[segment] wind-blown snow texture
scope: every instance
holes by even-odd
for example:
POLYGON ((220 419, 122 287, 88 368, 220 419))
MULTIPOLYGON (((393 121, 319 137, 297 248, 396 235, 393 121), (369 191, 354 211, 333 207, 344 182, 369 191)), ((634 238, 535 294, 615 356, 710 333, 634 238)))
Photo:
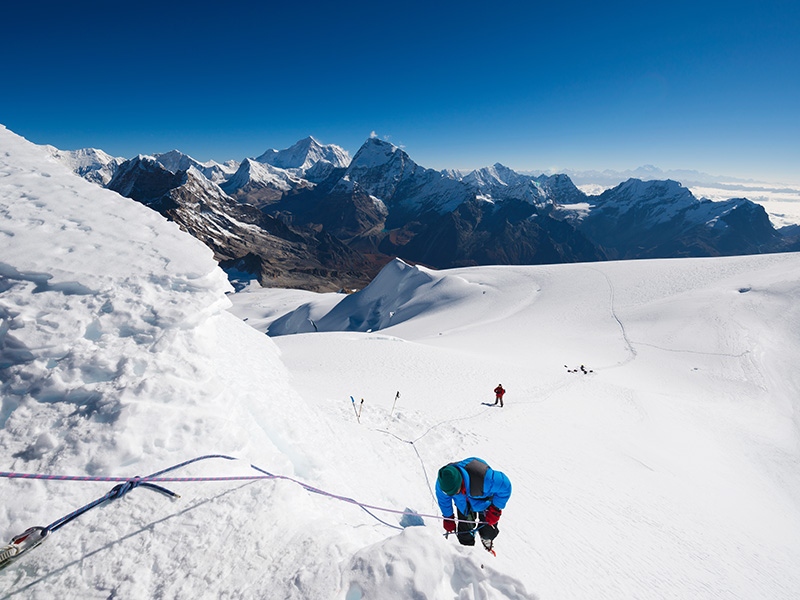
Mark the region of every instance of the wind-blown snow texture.
MULTIPOLYGON (((312 493, 289 481, 169 484, 182 498, 174 501, 142 489, 88 512, 51 535, 44 544, 0 573, 0 598, 482 598, 638 598, 791 599, 800 587, 800 422, 797 396, 800 329, 800 255, 790 254, 722 259, 646 261, 530 267, 485 267, 436 272, 395 261, 363 292, 349 296, 249 287, 234 296, 207 248, 146 208, 82 180, 38 148, 0 127, 0 471, 121 476, 144 475, 205 453, 232 454, 241 461, 206 461, 182 470, 178 475, 251 475, 250 464, 380 507, 434 514, 433 478, 439 465, 475 454, 510 476, 515 490, 500 522, 497 558, 442 537, 440 521, 424 516, 424 526, 394 530, 353 505, 312 493), (508 389, 504 409, 484 406, 499 381, 508 389), (365 400, 359 424, 349 396, 365 400), (569 373, 583 363, 592 373, 569 373)), ((109 484, 0 480, 0 544, 32 525, 46 525, 107 492, 109 484)), ((371 511, 392 526, 419 522, 390 512, 371 511)))

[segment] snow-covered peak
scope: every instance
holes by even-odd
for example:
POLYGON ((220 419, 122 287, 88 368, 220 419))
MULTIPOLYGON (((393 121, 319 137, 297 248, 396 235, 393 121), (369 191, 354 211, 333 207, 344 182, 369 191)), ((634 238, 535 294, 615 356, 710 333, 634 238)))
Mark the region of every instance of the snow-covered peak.
POLYGON ((188 186, 197 190, 196 195, 202 197, 211 194, 215 196, 224 195, 224 191, 220 188, 219 184, 212 181, 199 169, 191 165, 186 171, 186 179, 183 185, 188 186))
POLYGON ((175 149, 174 149, 166 153, 157 154, 153 157, 163 166, 174 173, 180 170, 186 171, 190 167, 196 167, 201 166, 201 163, 190 156, 183 153, 175 149))
POLYGON ((70 151, 57 149, 53 146, 48 145, 43 147, 55 158, 69 167, 73 170, 80 168, 104 166, 115 160, 125 160, 113 157, 102 150, 91 148, 87 148, 70 151))
POLYGON ((387 141, 374 137, 370 137, 364 143, 353 158, 350 166, 352 170, 359 170, 368 169, 394 162, 404 164, 412 160, 402 149, 387 141))
POLYGON ((107 187, 126 197, 141 195, 135 191, 144 192, 143 186, 149 194, 158 189, 160 194, 179 184, 180 176, 161 165, 154 156, 140 155, 123 163, 116 171, 112 179, 108 182, 107 187))
POLYGON ((698 225, 721 232, 733 227, 732 239, 746 231, 746 237, 754 250, 758 244, 767 243, 777 235, 771 226, 763 207, 741 198, 715 202, 707 199, 697 199, 688 188, 673 180, 645 181, 630 179, 618 186, 588 199, 595 205, 588 218, 594 222, 594 232, 611 237, 603 242, 607 246, 615 241, 636 235, 636 230, 648 232, 648 243, 655 243, 662 238, 665 245, 698 225), (598 223, 608 223, 609 218, 612 223, 618 223, 623 219, 636 225, 622 230, 602 232, 598 223))
POLYGON ((548 176, 543 175, 536 179, 540 187, 551 200, 556 204, 569 204, 582 203, 586 202, 587 198, 585 193, 578 189, 569 176, 565 174, 556 174, 548 176))
MULTIPOLYGON (((384 267, 371 283, 363 290, 344 299, 323 318, 313 324, 316 331, 377 331, 404 321, 420 313, 426 306, 430 306, 430 286, 440 280, 441 276, 432 271, 420 266, 412 266, 400 259, 395 259, 384 267)), ((298 319, 290 313, 286 318, 276 320, 269 329, 270 335, 283 335, 297 332, 298 319)), ((309 331, 311 326, 306 323, 299 323, 309 331)))
POLYGON ((116 170, 126 159, 118 157, 113 157, 102 150, 91 148, 80 149, 72 151, 64 151, 48 145, 43 147, 48 153, 75 173, 95 183, 106 185, 116 170))
POLYGON ((620 193, 650 198, 651 197, 694 198, 690 191, 677 181, 667 179, 665 180, 644 180, 632 178, 618 185, 618 189, 620 193))
POLYGON ((460 204, 474 196, 464 183, 436 170, 422 167, 413 161, 405 151, 387 141, 371 136, 359 149, 339 184, 343 184, 348 180, 356 183, 370 195, 380 199, 392 210, 396 208, 404 211, 421 212, 432 210, 442 213, 451 211, 460 204))
POLYGON ((222 164, 213 161, 201 162, 175 149, 168 152, 154 155, 154 159, 168 170, 174 173, 181 171, 186 171, 190 168, 194 167, 196 169, 212 182, 219 183, 227 179, 235 173, 239 164, 232 161, 222 164))
POLYGON ((507 200, 521 200, 536 205, 541 205, 554 201, 537 179, 529 175, 521 174, 499 163, 472 171, 463 176, 459 179, 476 191, 478 197, 488 200, 499 202, 507 200))
POLYGON ((254 160, 258 162, 267 164, 284 169, 297 169, 304 172, 320 162, 326 162, 337 168, 346 168, 350 163, 350 157, 347 151, 336 145, 323 145, 309 135, 285 150, 270 149, 254 160))
POLYGON ((174 149, 166 153, 158 154, 153 156, 160 164, 172 172, 185 171, 192 167, 203 173, 211 169, 227 170, 232 173, 235 169, 231 170, 231 163, 221 164, 213 160, 204 162, 199 161, 188 155, 176 149, 174 149))
POLYGON ((659 220, 668 220, 678 213, 687 209, 695 207, 699 202, 690 191, 678 182, 671 180, 644 181, 637 179, 629 179, 618 186, 604 192, 599 196, 592 198, 598 208, 603 209, 607 207, 621 214, 636 208, 641 210, 645 208, 657 212, 659 220))
POLYGON ((281 191, 289 191, 302 183, 302 179, 293 175, 289 171, 247 158, 240 165, 236 173, 221 186, 227 193, 249 186, 254 186, 258 187, 269 186, 281 191))
POLYGON ((371 194, 381 198, 388 198, 392 197, 398 183, 402 180, 412 176, 418 169, 418 165, 400 148, 375 136, 367 139, 357 152, 349 166, 343 178, 358 182, 365 189, 371 194))
POLYGON ((461 180, 472 171, 467 171, 459 169, 454 169, 446 168, 441 170, 441 173, 447 177, 457 180, 461 180))
POLYGON ((499 163, 495 163, 494 165, 475 170, 464 176, 463 181, 476 185, 481 188, 490 188, 500 186, 507 187, 525 181, 531 181, 530 177, 521 175, 499 163))

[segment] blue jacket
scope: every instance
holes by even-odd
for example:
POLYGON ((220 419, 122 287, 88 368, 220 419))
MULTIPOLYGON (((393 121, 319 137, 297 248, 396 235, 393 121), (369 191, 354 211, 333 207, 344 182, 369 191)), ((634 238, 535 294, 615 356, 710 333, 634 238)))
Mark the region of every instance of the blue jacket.
POLYGON ((436 488, 437 500, 443 516, 450 517, 454 516, 453 503, 462 514, 473 512, 484 512, 491 504, 500 509, 504 509, 511 494, 511 483, 507 476, 501 472, 491 469, 486 462, 479 458, 471 457, 452 464, 458 468, 462 475, 464 486, 463 491, 453 496, 447 496, 441 489, 437 479, 436 488), (480 483, 480 472, 484 469, 482 490, 477 488, 480 483), (476 478, 473 486, 470 471, 476 478), (473 461, 479 461, 475 465, 470 465, 473 461))

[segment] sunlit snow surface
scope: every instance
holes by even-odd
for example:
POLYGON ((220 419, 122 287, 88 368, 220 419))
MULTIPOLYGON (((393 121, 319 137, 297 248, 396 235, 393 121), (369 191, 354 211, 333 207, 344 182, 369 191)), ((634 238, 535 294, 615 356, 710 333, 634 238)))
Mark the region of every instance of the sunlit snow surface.
MULTIPOLYGON (((496 557, 443 537, 439 520, 425 516, 424 527, 392 528, 418 521, 390 512, 364 509, 307 490, 287 480, 168 484, 182 497, 175 501, 143 489, 94 509, 50 535, 46 542, 0 573, 0 598, 248 598, 373 599, 796 598, 800 582, 800 463, 799 425, 800 256, 794 254, 718 259, 644 261, 532 267, 483 267, 436 272, 394 261, 361 293, 347 296, 249 287, 235 296, 205 247, 148 209, 82 180, 54 162, 46 152, 0 127, 0 471, 101 476, 145 475, 202 454, 222 453, 241 461, 205 460, 175 474, 189 476, 252 475, 250 464, 380 508, 436 515, 431 486, 440 465, 475 454, 510 476, 514 491, 500 522, 496 557), (498 382, 508 389, 505 408, 486 407, 498 382)), ((111 484, 0 479, 0 545, 32 525, 46 525, 106 493, 111 484)))

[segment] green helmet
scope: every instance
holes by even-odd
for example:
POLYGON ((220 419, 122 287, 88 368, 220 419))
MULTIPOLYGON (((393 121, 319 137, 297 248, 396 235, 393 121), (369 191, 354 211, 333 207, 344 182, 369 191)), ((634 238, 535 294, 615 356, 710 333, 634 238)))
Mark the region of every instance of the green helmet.
POLYGON ((460 470, 452 463, 441 468, 438 473, 438 484, 443 493, 451 497, 460 491, 462 483, 462 476, 460 470))

